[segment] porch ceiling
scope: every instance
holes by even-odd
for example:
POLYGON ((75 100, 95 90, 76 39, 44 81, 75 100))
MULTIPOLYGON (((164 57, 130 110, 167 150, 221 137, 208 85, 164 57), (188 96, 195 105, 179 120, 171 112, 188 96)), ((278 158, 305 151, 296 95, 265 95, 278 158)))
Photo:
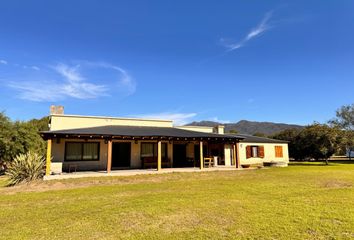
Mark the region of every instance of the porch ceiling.
POLYGON ((62 130, 52 131, 44 131, 40 132, 41 136, 46 139, 61 137, 89 138, 130 139, 156 139, 179 140, 210 140, 226 142, 237 142, 243 139, 243 137, 221 134, 206 133, 202 132, 192 131, 170 127, 149 127, 127 126, 97 126, 99 127, 83 128, 62 130))

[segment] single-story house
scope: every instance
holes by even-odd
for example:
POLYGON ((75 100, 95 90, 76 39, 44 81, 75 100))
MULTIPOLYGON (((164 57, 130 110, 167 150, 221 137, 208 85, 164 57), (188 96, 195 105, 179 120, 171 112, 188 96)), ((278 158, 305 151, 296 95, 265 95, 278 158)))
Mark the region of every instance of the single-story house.
POLYGON ((73 171, 109 171, 117 169, 137 169, 154 168, 159 171, 163 168, 174 168, 193 167, 200 168, 222 166, 240 168, 249 164, 269 162, 282 162, 284 166, 289 162, 287 143, 267 138, 258 138, 239 134, 239 135, 225 134, 223 126, 211 127, 187 126, 173 126, 173 122, 169 120, 86 116, 64 114, 63 107, 59 106, 51 106, 50 123, 50 130, 41 132, 41 136, 47 141, 47 154, 46 171, 47 175, 73 171))

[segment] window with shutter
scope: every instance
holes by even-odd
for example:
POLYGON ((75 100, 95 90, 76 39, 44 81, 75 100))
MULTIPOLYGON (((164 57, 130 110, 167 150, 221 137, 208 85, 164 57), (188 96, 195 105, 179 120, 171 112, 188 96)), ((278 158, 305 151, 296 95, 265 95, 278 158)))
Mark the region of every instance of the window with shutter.
POLYGON ((284 157, 283 156, 283 150, 282 146, 275 146, 275 157, 280 158, 284 157))
POLYGON ((259 147, 258 152, 260 158, 264 158, 264 146, 259 146, 258 149, 259 147))
POLYGON ((246 149, 246 158, 251 158, 252 157, 251 146, 247 146, 246 149))

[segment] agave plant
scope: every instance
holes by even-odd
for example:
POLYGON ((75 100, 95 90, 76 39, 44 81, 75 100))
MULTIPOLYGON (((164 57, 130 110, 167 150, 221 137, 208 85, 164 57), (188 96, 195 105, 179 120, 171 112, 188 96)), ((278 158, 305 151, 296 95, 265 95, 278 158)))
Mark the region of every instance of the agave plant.
POLYGON ((5 174, 9 177, 9 181, 8 185, 11 186, 24 182, 31 182, 31 181, 43 178, 45 171, 44 167, 45 167, 45 158, 36 153, 30 152, 26 153, 17 155, 13 161, 9 164, 5 174))

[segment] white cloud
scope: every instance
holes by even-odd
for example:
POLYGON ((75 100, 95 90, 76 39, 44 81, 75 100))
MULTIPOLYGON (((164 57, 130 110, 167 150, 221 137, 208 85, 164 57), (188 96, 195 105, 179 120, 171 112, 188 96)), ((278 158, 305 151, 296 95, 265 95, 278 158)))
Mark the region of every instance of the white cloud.
POLYGON ((0 59, 0 64, 2 64, 7 65, 8 63, 6 60, 2 59, 0 59))
POLYGON ((220 43, 225 47, 227 52, 233 51, 242 47, 250 40, 259 36, 271 28, 271 24, 270 26, 269 21, 270 20, 272 16, 272 12, 267 12, 259 24, 255 28, 251 29, 247 35, 240 41, 235 43, 230 41, 223 38, 220 39, 220 43))
POLYGON ((178 113, 168 112, 164 112, 162 113, 150 114, 146 114, 136 115, 133 117, 145 118, 152 119, 156 119, 173 120, 174 125, 180 126, 178 125, 184 125, 192 121, 193 118, 197 116, 197 114, 195 113, 178 113))
POLYGON ((131 94, 135 93, 136 89, 136 83, 134 79, 129 75, 127 71, 122 68, 112 64, 104 62, 93 62, 85 61, 84 64, 88 66, 95 67, 99 67, 103 68, 112 69, 116 71, 120 74, 120 78, 118 82, 118 86, 120 89, 125 91, 127 95, 131 95, 131 94))
MULTIPOLYGON (((30 69, 38 71, 40 70, 40 68, 36 66, 31 66, 23 65, 22 67, 25 69, 30 69)), ((19 64, 15 64, 15 66, 19 66, 19 64)))
POLYGON ((62 100, 64 96, 61 88, 62 86, 50 81, 45 81, 41 82, 39 81, 37 82, 27 82, 25 83, 11 82, 8 86, 15 89, 19 91, 19 93, 18 97, 22 99, 34 101, 38 102, 47 101, 53 101, 62 100))
MULTIPOLYGON (((83 62, 82 64, 70 65, 63 63, 58 63, 57 65, 53 66, 48 69, 54 75, 48 79, 48 76, 43 77, 42 79, 30 80, 22 82, 12 81, 7 85, 19 91, 18 98, 34 101, 54 101, 66 99, 66 98, 87 99, 97 98, 103 96, 109 96, 109 91, 118 87, 114 86, 114 82, 110 82, 106 84, 98 84, 92 81, 89 76, 84 76, 85 70, 90 67, 101 68, 107 68, 119 72, 118 83, 120 90, 125 90, 129 95, 134 93, 136 88, 135 82, 125 70, 119 67, 105 63, 106 65, 83 62)), ((34 66, 29 67, 27 66, 23 66, 35 70, 40 70, 38 67, 34 66)))
POLYGON ((53 69, 56 71, 69 81, 72 82, 78 82, 84 80, 84 79, 78 71, 80 65, 77 65, 73 67, 71 67, 65 64, 61 63, 60 63, 55 66, 53 66, 53 69))
POLYGON ((214 118, 211 118, 208 120, 220 123, 229 123, 232 121, 228 120, 222 120, 217 117, 212 117, 214 118))
POLYGON ((40 68, 36 66, 31 66, 31 69, 38 71, 40 70, 40 68))

